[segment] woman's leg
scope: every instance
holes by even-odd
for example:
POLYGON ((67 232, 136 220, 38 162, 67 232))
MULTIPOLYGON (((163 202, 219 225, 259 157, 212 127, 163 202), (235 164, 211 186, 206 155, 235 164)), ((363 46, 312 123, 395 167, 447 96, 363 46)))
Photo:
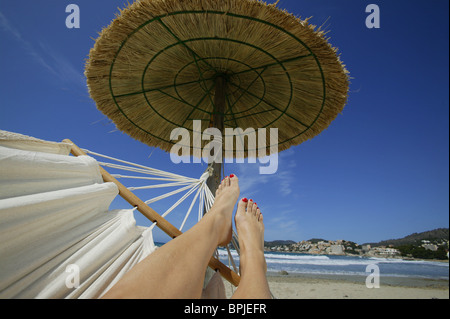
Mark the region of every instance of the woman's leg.
POLYGON ((134 267, 114 286, 102 298, 201 298, 205 272, 210 259, 217 246, 225 245, 231 241, 232 214, 235 204, 239 196, 238 178, 233 175, 229 175, 234 177, 224 179, 217 190, 214 204, 208 213, 193 227, 189 230, 158 249, 134 267))
POLYGON ((271 295, 266 276, 267 267, 264 255, 264 227, 262 214, 256 204, 252 201, 245 198, 239 201, 237 211, 235 217, 235 223, 239 239, 240 253, 240 268, 241 278, 240 283, 232 298, 243 299, 270 299, 271 295))

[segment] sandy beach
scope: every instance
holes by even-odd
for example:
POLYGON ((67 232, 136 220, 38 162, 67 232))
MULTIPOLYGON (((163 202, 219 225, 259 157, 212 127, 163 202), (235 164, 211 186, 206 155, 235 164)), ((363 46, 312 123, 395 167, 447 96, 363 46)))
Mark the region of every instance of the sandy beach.
MULTIPOLYGON (((367 288, 365 282, 366 277, 360 276, 331 276, 322 275, 318 276, 308 275, 290 275, 268 274, 269 285, 273 295, 277 299, 435 299, 449 299, 449 280, 436 280, 428 279, 392 277, 380 278, 380 288, 367 288)), ((227 298, 231 297, 233 290, 229 283, 225 283, 227 298)))

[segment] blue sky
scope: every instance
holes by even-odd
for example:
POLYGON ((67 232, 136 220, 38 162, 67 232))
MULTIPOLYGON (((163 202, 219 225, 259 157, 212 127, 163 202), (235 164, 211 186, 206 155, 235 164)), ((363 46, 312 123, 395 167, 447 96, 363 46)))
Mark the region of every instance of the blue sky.
MULTIPOLYGON (((278 173, 273 175, 258 175, 258 165, 230 164, 225 167, 225 174, 235 173, 241 178, 241 195, 256 200, 265 216, 266 240, 287 239, 298 241, 318 237, 332 240, 345 239, 361 243, 402 237, 411 233, 449 226, 449 7, 448 0, 421 1, 303 0, 281 0, 278 6, 304 18, 312 16, 311 23, 325 26, 333 46, 337 47, 352 77, 348 102, 343 112, 328 129, 312 140, 280 153, 278 173), (381 14, 381 29, 367 29, 365 8, 368 3, 378 4, 381 14)), ((1 0, 0 8, 0 129, 7 130, 54 141, 70 138, 81 147, 187 176, 198 177, 207 168, 205 164, 173 164, 167 153, 149 147, 116 130, 113 124, 98 111, 88 94, 84 74, 84 63, 99 31, 110 23, 119 7, 124 8, 124 1, 106 0, 73 0, 9 1, 1 0), (71 3, 78 4, 81 13, 79 29, 66 29, 66 6, 71 3)), ((165 235, 156 232, 155 240, 166 241, 165 235)), ((138 218, 138 224, 146 224, 143 219, 138 218)))

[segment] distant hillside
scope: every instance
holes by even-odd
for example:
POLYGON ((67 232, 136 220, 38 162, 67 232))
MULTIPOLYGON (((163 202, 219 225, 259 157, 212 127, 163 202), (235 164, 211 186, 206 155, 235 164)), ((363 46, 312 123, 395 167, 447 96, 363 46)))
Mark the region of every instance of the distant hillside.
POLYGON ((393 239, 381 241, 377 243, 367 243, 373 246, 387 246, 391 245, 395 246, 408 245, 420 245, 422 240, 428 240, 433 243, 436 242, 441 242, 444 240, 449 240, 449 228, 440 228, 434 230, 418 233, 414 233, 403 238, 397 239, 393 239))
POLYGON ((322 241, 326 242, 327 240, 320 238, 312 238, 308 241, 312 243, 317 243, 322 241))
POLYGON ((283 245, 289 245, 294 244, 297 242, 290 240, 277 240, 273 241, 264 241, 264 246, 267 247, 271 247, 283 245))

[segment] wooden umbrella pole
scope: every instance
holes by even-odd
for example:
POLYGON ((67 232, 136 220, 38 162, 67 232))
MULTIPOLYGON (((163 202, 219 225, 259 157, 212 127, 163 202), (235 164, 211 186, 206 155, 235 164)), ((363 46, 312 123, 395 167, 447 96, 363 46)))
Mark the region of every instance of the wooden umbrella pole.
MULTIPOLYGON (((226 80, 224 76, 218 75, 215 80, 215 91, 214 100, 213 111, 211 119, 209 126, 215 128, 219 129, 223 137, 224 133, 224 120, 223 116, 225 108, 225 100, 226 80)), ((211 171, 212 175, 208 178, 207 183, 208 188, 209 188, 214 196, 221 182, 222 161, 217 162, 215 161, 209 164, 208 169, 212 169, 211 171)), ((205 276, 204 287, 205 288, 214 274, 214 271, 211 269, 207 269, 205 276)), ((205 207, 203 214, 208 213, 205 207)))
MULTIPOLYGON (((151 208, 135 195, 116 179, 100 166, 99 167, 104 182, 112 182, 118 187, 120 196, 122 197, 152 222, 156 222, 158 227, 172 238, 174 238, 181 235, 183 233, 151 208)), ((237 287, 239 285, 240 279, 239 275, 234 272, 216 258, 212 257, 209 262, 209 267, 215 270, 219 270, 221 275, 228 281, 237 287)), ((72 145, 71 151, 72 155, 77 156, 85 155, 87 154, 69 139, 66 139, 62 141, 72 145)))
MULTIPOLYGON (((218 76, 215 80, 214 108, 210 124, 210 127, 213 127, 219 129, 223 137, 224 131, 224 119, 223 115, 225 110, 226 97, 225 96, 226 84, 226 80, 224 76, 218 76)), ((212 169, 212 175, 207 181, 207 185, 214 195, 221 181, 222 162, 214 162, 209 164, 212 169)))

